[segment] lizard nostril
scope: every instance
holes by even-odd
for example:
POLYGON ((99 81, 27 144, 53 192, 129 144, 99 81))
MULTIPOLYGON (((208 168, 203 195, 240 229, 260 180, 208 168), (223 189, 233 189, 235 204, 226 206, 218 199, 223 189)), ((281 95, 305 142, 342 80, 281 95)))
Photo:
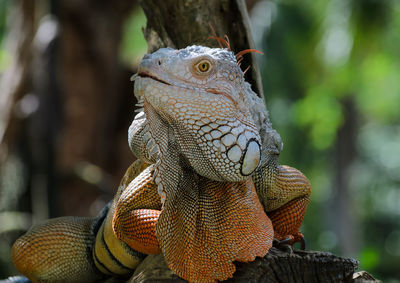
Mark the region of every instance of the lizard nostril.
POLYGON ((160 59, 158 61, 158 65, 161 65, 162 63, 160 59))

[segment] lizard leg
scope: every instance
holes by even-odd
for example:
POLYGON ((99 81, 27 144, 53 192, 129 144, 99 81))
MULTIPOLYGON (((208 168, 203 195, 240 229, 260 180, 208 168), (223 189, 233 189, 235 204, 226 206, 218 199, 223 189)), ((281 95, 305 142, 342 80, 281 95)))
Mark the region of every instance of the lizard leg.
POLYGON ((284 240, 290 244, 303 240, 303 236, 299 231, 302 222, 305 214, 311 192, 311 186, 307 178, 297 169, 287 166, 278 166, 274 168, 266 166, 256 173, 255 181, 257 192, 263 204, 268 216, 271 220, 274 228, 275 238, 279 241, 284 240))
MULTIPOLYGON (((135 208, 158 208, 160 205, 158 200, 147 193, 152 185, 150 178, 152 170, 152 165, 149 165, 137 159, 127 170, 121 182, 107 215, 97 233, 93 251, 93 259, 96 266, 101 272, 107 275, 122 276, 126 276, 132 273, 139 263, 144 259, 145 255, 137 249, 132 249, 125 241, 121 241, 114 232, 112 222, 118 201, 125 190, 130 190, 134 184, 138 184, 135 196, 135 206, 131 207, 133 212, 140 211, 135 208)), ((146 219, 139 217, 142 221, 146 222, 146 219)), ((131 217, 137 217, 134 213, 131 217)))
POLYGON ((284 205, 282 207, 268 213, 267 214, 271 220, 274 228, 274 237, 283 244, 285 243, 292 244, 297 242, 301 242, 302 248, 304 250, 304 239, 302 233, 299 232, 300 227, 304 217, 309 200, 309 197, 301 197, 296 199, 292 200, 284 205))
POLYGON ((161 212, 161 200, 151 176, 152 172, 150 167, 141 173, 135 180, 131 182, 121 195, 116 205, 112 221, 112 228, 117 238, 122 241, 135 250, 147 254, 156 254, 161 252, 156 236, 155 230, 155 226, 161 212))
POLYGON ((277 240, 289 239, 287 243, 292 244, 301 241, 304 247, 304 240, 303 236, 299 231, 301 225, 305 214, 311 192, 311 186, 307 178, 297 169, 287 166, 279 166, 274 185, 272 187, 271 193, 276 200, 275 206, 279 201, 283 205, 278 208, 272 209, 267 213, 271 220, 274 228, 275 236, 277 240))
POLYGON ((114 219, 114 232, 119 239, 135 250, 145 254, 157 254, 161 252, 155 231, 155 226, 161 212, 160 210, 144 209, 138 209, 118 214, 114 219))

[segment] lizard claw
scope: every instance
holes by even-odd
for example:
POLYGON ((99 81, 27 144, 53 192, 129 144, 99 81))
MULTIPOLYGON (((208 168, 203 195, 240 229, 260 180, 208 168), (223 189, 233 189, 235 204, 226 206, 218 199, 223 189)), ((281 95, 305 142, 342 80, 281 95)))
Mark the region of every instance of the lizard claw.
POLYGON ((289 235, 280 239, 278 239, 274 238, 273 242, 273 246, 278 248, 282 248, 284 246, 293 246, 295 243, 300 242, 300 248, 301 250, 305 250, 306 244, 305 246, 305 241, 304 237, 302 233, 299 232, 294 235, 289 235))
POLYGON ((290 244, 291 241, 293 237, 291 236, 288 237, 280 240, 279 240, 276 238, 273 239, 273 247, 277 248, 278 249, 286 252, 291 253, 293 252, 292 247, 290 244))
POLYGON ((291 243, 291 245, 293 245, 298 242, 300 242, 300 248, 301 250, 305 250, 306 246, 305 239, 304 240, 304 235, 302 233, 298 232, 297 234, 293 235, 293 239, 291 243))
POLYGON ((281 240, 279 240, 275 238, 273 240, 273 246, 276 246, 289 245, 291 240, 293 239, 290 237, 287 238, 285 238, 281 240))
POLYGON ((300 241, 299 239, 300 244, 300 248, 301 250, 305 250, 306 246, 306 243, 304 237, 301 237, 300 241))

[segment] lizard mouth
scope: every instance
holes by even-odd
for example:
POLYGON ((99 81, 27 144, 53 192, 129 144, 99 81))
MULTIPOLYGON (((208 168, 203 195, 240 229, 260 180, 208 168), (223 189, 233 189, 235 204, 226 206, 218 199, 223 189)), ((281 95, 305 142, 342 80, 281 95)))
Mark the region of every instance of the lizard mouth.
POLYGON ((199 90, 203 90, 209 93, 212 93, 217 95, 221 95, 227 98, 232 101, 235 105, 237 104, 229 95, 216 89, 212 88, 205 88, 207 89, 202 88, 190 87, 182 85, 176 85, 166 82, 166 81, 159 78, 152 74, 152 73, 144 71, 141 71, 131 77, 131 81, 134 81, 137 77, 144 78, 149 78, 151 79, 159 82, 166 85, 179 87, 181 88, 193 90, 197 89, 199 90))
POLYGON ((144 78, 146 77, 154 80, 167 85, 171 85, 171 84, 165 81, 160 79, 153 75, 146 72, 140 72, 138 75, 139 77, 144 78))

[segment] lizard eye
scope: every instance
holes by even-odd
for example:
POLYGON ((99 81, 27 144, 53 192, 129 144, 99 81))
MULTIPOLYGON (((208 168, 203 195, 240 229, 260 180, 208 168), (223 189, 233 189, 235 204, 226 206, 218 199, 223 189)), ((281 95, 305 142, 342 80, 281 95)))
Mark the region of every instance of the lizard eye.
POLYGON ((211 63, 207 60, 204 60, 200 61, 197 65, 197 69, 202 73, 206 73, 210 71, 211 69, 211 63))

